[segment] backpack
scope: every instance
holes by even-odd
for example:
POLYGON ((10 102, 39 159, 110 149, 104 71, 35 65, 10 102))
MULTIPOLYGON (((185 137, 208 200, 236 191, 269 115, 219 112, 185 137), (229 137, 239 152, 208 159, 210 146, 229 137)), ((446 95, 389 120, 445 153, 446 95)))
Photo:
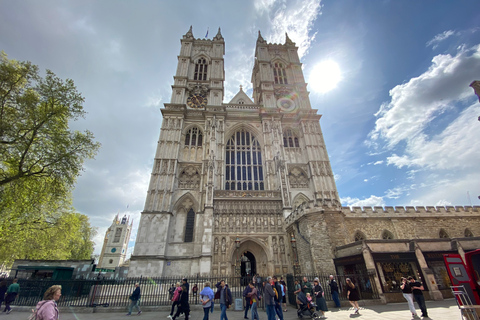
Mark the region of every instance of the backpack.
POLYGON ((32 309, 32 313, 28 318, 28 320, 36 320, 37 318, 37 314, 39 310, 40 310, 42 306, 46 304, 47 301, 46 301, 37 309, 38 308, 32 309))

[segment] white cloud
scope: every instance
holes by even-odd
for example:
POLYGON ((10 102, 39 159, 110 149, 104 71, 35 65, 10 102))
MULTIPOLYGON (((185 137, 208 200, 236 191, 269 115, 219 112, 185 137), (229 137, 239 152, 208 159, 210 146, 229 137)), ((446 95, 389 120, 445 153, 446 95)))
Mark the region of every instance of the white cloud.
POLYGON ((353 198, 349 197, 343 198, 340 199, 343 206, 348 206, 352 207, 355 206, 366 207, 381 206, 385 206, 385 201, 384 203, 383 197, 379 197, 372 194, 369 198, 361 200, 357 198, 353 198))
POLYGON ((428 46, 432 46, 432 49, 436 49, 439 43, 445 40, 456 33, 454 32, 456 31, 448 30, 436 35, 433 39, 429 40, 426 44, 427 48, 428 46))
POLYGON ((287 32, 291 40, 294 41, 299 48, 298 53, 300 58, 306 54, 311 44, 315 37, 316 33, 309 35, 309 32, 312 30, 313 24, 320 12, 321 8, 321 0, 298 0, 294 1, 260 1, 259 4, 254 4, 258 14, 263 15, 267 15, 270 22, 270 30, 264 34, 264 38, 269 42, 276 43, 285 43, 285 32, 287 32))
POLYGON ((456 56, 444 55, 438 55, 433 58, 431 66, 428 71, 404 84, 397 86, 390 91, 391 101, 382 105, 376 116, 378 116, 375 128, 369 135, 370 139, 367 144, 372 147, 379 146, 381 142, 385 142, 385 149, 392 149, 402 142, 406 145, 404 154, 393 153, 387 160, 387 164, 392 164, 400 168, 416 165, 421 167, 425 166, 445 169, 458 166, 463 167, 472 165, 478 159, 479 139, 468 138, 478 136, 480 128, 472 124, 478 111, 478 104, 472 105, 466 109, 442 131, 432 133, 428 133, 429 126, 434 126, 436 119, 446 112, 457 112, 454 104, 474 95, 468 84, 478 75, 480 67, 480 45, 470 49, 461 49, 456 56))

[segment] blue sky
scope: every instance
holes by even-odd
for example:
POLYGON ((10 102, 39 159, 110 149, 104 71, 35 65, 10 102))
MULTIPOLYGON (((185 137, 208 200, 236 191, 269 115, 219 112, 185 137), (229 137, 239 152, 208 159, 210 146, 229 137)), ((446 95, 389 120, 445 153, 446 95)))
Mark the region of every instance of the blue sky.
POLYGON ((225 103, 235 95, 241 84, 251 97, 250 79, 258 29, 268 42, 284 43, 286 31, 299 48, 305 76, 308 82, 315 66, 326 60, 335 61, 341 72, 341 79, 333 90, 323 93, 309 87, 312 106, 322 114, 321 125, 343 206, 397 206, 480 205, 480 121, 480 104, 469 85, 474 80, 480 80, 480 2, 476 0, 444 1, 360 1, 356 0, 252 1, 63 1, 0 1, 0 46, 12 59, 32 61, 43 69, 50 69, 62 78, 71 78, 85 97, 86 118, 71 125, 76 129, 90 129, 103 146, 95 160, 88 161, 74 191, 75 208, 90 217, 92 225, 98 227, 96 253, 100 252, 104 233, 117 213, 130 215, 134 220, 133 244, 140 215, 143 208, 162 118, 158 108, 169 101, 182 36, 192 24, 195 38, 203 38, 208 28, 211 39, 220 27, 226 43, 225 68, 225 103))

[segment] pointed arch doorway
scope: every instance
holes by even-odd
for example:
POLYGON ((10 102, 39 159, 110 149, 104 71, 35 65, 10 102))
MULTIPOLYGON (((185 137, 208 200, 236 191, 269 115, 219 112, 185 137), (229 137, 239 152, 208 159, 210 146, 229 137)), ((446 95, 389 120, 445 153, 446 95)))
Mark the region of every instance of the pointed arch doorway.
POLYGON ((241 257, 241 276, 244 277, 251 277, 257 273, 256 268, 256 260, 254 254, 249 251, 244 251, 241 257))
POLYGON ((268 262, 267 248, 263 242, 255 238, 247 237, 248 238, 241 239, 236 248, 234 247, 231 253, 232 269, 232 275, 238 276, 242 279, 241 283, 246 285, 250 280, 251 282, 254 274, 267 274, 269 265, 268 262))

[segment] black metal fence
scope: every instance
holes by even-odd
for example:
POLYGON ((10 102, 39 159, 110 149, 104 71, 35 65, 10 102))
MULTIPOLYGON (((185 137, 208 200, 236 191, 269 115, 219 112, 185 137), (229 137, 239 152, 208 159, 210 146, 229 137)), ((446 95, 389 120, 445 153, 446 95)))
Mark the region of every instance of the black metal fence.
MULTIPOLYGON (((178 282, 182 283, 181 277, 140 277, 115 280, 53 280, 19 279, 20 293, 13 305, 34 306, 42 299, 45 292, 51 285, 62 285, 62 296, 58 302, 59 306, 86 307, 92 307, 101 305, 113 307, 126 307, 129 303, 129 297, 135 288, 135 283, 139 283, 141 290, 141 306, 167 306, 171 304, 171 296, 168 289, 178 282)), ((196 276, 188 278, 190 288, 189 300, 192 305, 201 304, 199 295, 204 286, 205 282, 210 282, 212 289, 216 291, 215 285, 221 280, 225 280, 231 290, 233 299, 243 299, 243 292, 246 286, 252 279, 243 277, 196 276), (192 289, 197 284, 198 291, 194 293, 192 289)), ((349 277, 357 285, 362 299, 378 299, 378 292, 373 284, 373 274, 357 274, 349 275, 335 276, 341 290, 340 298, 345 300, 345 278, 349 277)), ((317 276, 326 292, 325 297, 328 302, 331 298, 327 274, 305 275, 310 282, 317 276)), ((289 299, 290 304, 295 304, 294 289, 294 279, 302 280, 303 276, 297 276, 287 275, 286 279, 289 299)), ((257 283, 258 292, 263 295, 263 284, 257 283)), ((258 306, 264 309, 264 299, 261 299, 258 306)), ((13 279, 7 280, 8 286, 13 279)), ((267 278, 262 276, 262 282, 267 278)))

